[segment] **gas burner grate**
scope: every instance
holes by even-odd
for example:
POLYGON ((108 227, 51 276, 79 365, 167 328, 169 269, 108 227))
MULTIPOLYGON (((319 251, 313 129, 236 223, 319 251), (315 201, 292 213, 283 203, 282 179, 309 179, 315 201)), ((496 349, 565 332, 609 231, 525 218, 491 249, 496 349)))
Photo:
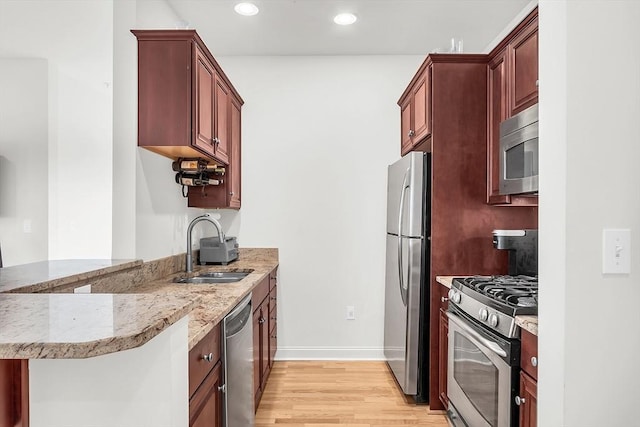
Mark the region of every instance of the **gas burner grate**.
POLYGON ((537 288, 538 286, 537 277, 527 276, 474 276, 466 278, 461 281, 463 285, 476 291, 486 296, 491 299, 502 303, 512 307, 537 307, 537 288))

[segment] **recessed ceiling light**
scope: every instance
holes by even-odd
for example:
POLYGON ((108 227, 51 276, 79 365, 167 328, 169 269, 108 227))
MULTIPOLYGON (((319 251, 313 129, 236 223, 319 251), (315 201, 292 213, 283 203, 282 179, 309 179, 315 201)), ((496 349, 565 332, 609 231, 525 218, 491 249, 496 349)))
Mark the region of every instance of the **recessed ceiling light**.
POLYGON ((246 16, 251 16, 256 15, 259 11, 258 7, 254 4, 253 3, 243 2, 244 3, 240 3, 236 4, 234 8, 235 12, 241 15, 246 16))
POLYGON ((334 22, 339 25, 350 25, 356 22, 357 18, 355 14, 349 13, 340 13, 334 17, 334 22))

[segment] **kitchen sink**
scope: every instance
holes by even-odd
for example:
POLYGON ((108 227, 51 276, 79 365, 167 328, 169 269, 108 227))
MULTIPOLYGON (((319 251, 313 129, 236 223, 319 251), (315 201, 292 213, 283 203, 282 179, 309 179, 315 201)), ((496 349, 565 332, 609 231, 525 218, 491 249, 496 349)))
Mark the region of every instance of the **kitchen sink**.
POLYGON ((198 276, 190 277, 182 277, 174 279, 174 282, 178 283, 197 284, 211 284, 230 283, 237 282, 245 278, 251 272, 207 272, 209 273, 204 273, 198 276))

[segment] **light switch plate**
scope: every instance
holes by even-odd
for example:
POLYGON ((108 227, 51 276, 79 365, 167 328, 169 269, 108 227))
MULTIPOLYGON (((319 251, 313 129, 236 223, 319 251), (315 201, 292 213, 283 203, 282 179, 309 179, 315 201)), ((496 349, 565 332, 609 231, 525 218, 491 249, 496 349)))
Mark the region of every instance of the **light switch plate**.
POLYGON ((630 269, 631 233, 631 229, 603 229, 603 274, 630 274, 630 269))

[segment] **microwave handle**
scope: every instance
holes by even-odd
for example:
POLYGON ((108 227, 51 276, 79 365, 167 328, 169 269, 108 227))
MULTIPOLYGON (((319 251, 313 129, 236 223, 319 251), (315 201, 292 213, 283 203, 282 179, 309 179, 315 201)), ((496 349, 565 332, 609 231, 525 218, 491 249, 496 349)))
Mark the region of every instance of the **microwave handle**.
POLYGON ((450 320, 454 321, 454 323, 472 337, 478 341, 483 345, 502 357, 506 357, 507 353, 496 343, 487 339, 481 335, 472 328, 465 323, 459 316, 450 312, 446 312, 447 315, 450 320))

